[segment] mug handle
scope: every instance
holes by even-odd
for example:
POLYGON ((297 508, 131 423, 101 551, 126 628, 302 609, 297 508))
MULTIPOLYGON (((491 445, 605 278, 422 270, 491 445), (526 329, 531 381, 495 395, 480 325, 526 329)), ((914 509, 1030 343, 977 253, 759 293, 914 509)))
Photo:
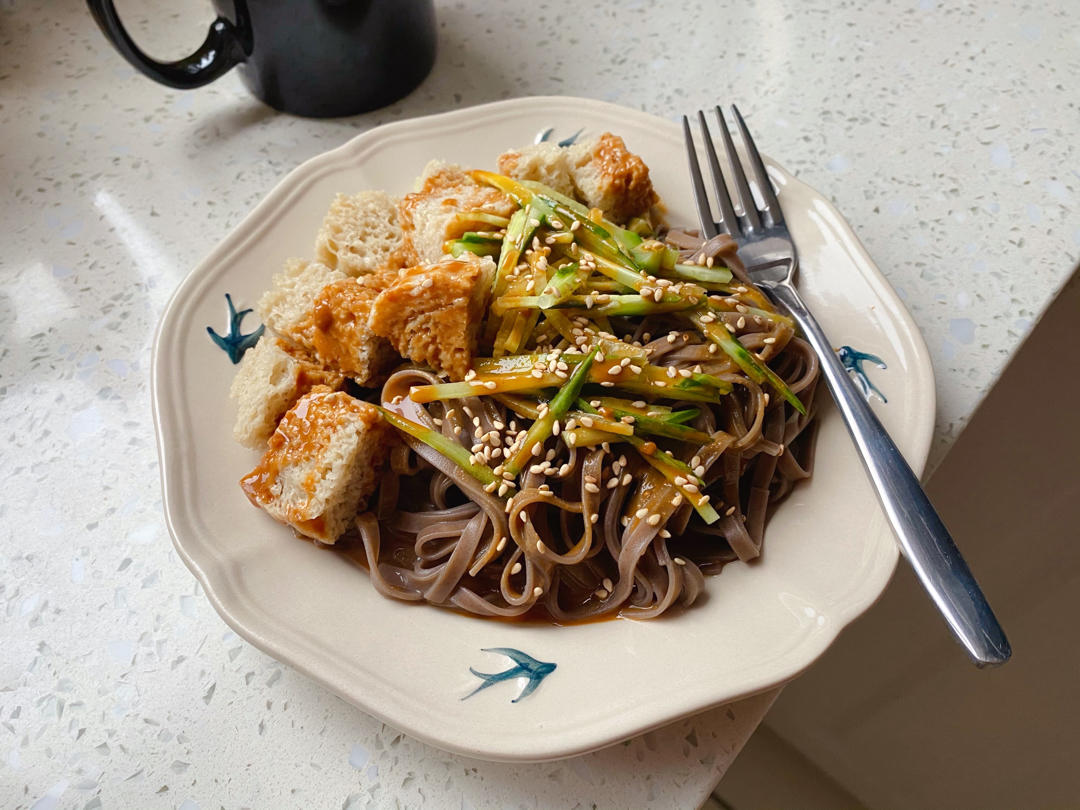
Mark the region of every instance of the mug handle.
POLYGON ((251 29, 244 0, 235 0, 236 24, 220 16, 211 24, 206 39, 199 49, 184 59, 167 63, 159 62, 149 57, 140 50, 122 25, 112 0, 87 0, 89 8, 98 26, 126 60, 145 75, 167 86, 180 89, 190 89, 204 85, 218 78, 250 55, 252 47, 251 29))

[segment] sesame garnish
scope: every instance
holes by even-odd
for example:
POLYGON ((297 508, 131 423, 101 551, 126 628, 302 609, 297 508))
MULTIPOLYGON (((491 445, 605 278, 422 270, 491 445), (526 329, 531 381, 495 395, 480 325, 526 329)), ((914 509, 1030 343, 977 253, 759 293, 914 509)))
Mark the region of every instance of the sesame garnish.
POLYGON ((653 513, 648 517, 646 521, 648 525, 653 526, 657 526, 661 521, 661 515, 657 513, 653 513))
POLYGON ((535 586, 533 590, 533 597, 539 598, 543 593, 543 588, 539 586, 535 586))
POLYGON ((520 562, 516 562, 511 568, 510 572, 512 576, 513 575, 519 573, 522 569, 522 565, 520 562))
POLYGON ((726 510, 725 515, 726 516, 730 516, 734 514, 736 510, 736 506, 731 506, 730 508, 726 510))
POLYGON ((584 490, 589 493, 596 494, 600 493, 600 488, 596 484, 592 483, 585 483, 583 486, 584 490))
POLYGON ((680 557, 675 557, 673 561, 677 565, 684 566, 687 564, 685 559, 684 559, 680 557))

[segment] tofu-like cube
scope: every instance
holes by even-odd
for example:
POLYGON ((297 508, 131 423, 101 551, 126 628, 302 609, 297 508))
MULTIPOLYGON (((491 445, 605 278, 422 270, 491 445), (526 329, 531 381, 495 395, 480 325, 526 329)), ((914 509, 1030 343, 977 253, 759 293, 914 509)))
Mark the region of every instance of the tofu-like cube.
POLYGON ((240 485, 251 502, 304 536, 332 544, 351 526, 355 516, 366 508, 367 500, 374 491, 393 436, 393 430, 373 405, 325 387, 316 387, 298 401, 285 415, 270 438, 268 448, 256 468, 241 479, 240 485))
POLYGON ((622 138, 607 132, 598 137, 568 147, 568 165, 580 198, 591 207, 599 208, 615 223, 625 223, 634 217, 645 214, 658 199, 651 182, 648 168, 641 158, 628 150, 622 138))
POLYGON ((464 254, 460 259, 447 259, 434 264, 416 266, 402 271, 394 283, 378 295, 372 308, 370 324, 375 333, 387 337, 399 353, 415 362, 449 374, 452 379, 461 380, 471 366, 478 330, 486 310, 495 266, 491 258, 464 254))
POLYGON ((243 445, 254 448, 264 448, 281 418, 300 398, 314 387, 321 385, 337 390, 344 384, 344 377, 341 373, 327 369, 313 362, 299 350, 267 333, 244 355, 230 389, 230 398, 236 402, 237 414, 233 432, 234 438, 243 445))
POLYGON ((622 225, 636 216, 644 215, 658 200, 650 180, 648 168, 641 158, 628 150, 622 138, 605 132, 601 136, 566 147, 544 143, 506 152, 498 158, 499 171, 515 179, 537 181, 602 211, 611 220, 622 225))
POLYGON ((460 166, 431 161, 426 167, 417 184, 417 190, 404 196, 399 206, 399 219, 402 231, 401 259, 404 266, 438 262, 444 254, 444 245, 446 241, 458 238, 467 231, 489 231, 494 229, 492 225, 480 219, 469 218, 469 214, 476 211, 508 218, 517 207, 509 196, 493 188, 476 183, 460 166))
POLYGON ((382 191, 364 191, 353 195, 337 194, 322 224, 315 244, 315 255, 318 261, 330 268, 354 277, 382 270, 389 267, 398 268, 402 234, 398 218, 398 201, 382 191))
POLYGON ((321 263, 293 259, 287 262, 284 272, 274 277, 272 288, 259 300, 258 309, 264 323, 272 332, 305 351, 317 362, 353 378, 362 386, 376 384, 399 358, 386 340, 372 332, 368 325, 371 304, 381 287, 397 274, 396 270, 379 271, 357 278, 350 277, 321 263))
POLYGON ((401 359, 388 340, 374 332, 369 324, 374 301, 381 291, 378 287, 353 278, 348 278, 325 285, 312 303, 311 318, 311 344, 317 360, 352 377, 362 386, 369 386, 380 382, 387 371, 401 359))
POLYGON ((498 157, 497 166, 500 173, 515 179, 537 181, 560 193, 573 198, 577 196, 577 191, 571 174, 568 160, 569 150, 551 142, 542 142, 516 150, 509 150, 498 157))

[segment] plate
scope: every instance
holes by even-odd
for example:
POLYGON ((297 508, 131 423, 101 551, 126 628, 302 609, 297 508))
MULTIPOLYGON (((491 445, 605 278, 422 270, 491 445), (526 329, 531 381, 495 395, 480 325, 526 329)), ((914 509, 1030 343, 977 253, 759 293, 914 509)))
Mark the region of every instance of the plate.
MULTIPOLYGON (((427 606, 392 601, 376 594, 365 573, 337 555, 296 539, 289 530, 249 505, 236 483, 257 461, 257 454, 232 442, 228 388, 236 368, 207 334, 207 326, 226 332, 225 293, 241 308, 252 306, 287 257, 311 255, 319 224, 335 192, 377 188, 402 195, 431 157, 491 169, 500 151, 532 142, 544 130, 562 134, 616 132, 645 160, 674 223, 695 223, 680 128, 673 122, 606 103, 563 97, 512 100, 381 126, 292 170, 179 286, 158 325, 153 354, 153 397, 166 517, 176 548, 226 622, 247 641, 390 725, 443 749, 490 760, 537 761, 588 752, 693 713, 777 686, 809 666, 883 591, 898 560, 898 550, 839 417, 831 405, 822 409, 815 474, 778 509, 767 528, 764 556, 753 564, 733 564, 708 581, 706 598, 679 614, 645 622, 619 619, 566 627, 482 620, 427 606), (507 675, 476 693, 483 680, 472 672, 507 675)), ((934 382, 926 347, 907 312, 836 209, 823 196, 768 163, 801 258, 800 291, 854 371, 889 399, 874 407, 916 472, 924 466, 934 423, 934 382)))

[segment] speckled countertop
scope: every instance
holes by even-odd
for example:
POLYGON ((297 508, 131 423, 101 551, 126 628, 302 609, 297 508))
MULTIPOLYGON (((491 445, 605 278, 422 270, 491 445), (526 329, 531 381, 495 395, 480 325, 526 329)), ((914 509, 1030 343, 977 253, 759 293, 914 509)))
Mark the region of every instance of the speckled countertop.
MULTIPOLYGON (((702 801, 766 710, 772 695, 722 708, 597 754, 542 766, 493 765, 444 754, 389 730, 241 641, 220 622, 171 548, 163 523, 149 403, 149 351, 154 325, 171 291, 185 273, 294 165, 378 123, 521 94, 570 94, 604 98, 668 116, 723 100, 738 100, 765 151, 835 200, 911 310, 930 347, 938 378, 938 427, 931 462, 938 460, 1080 255, 1077 100, 1069 79, 1080 74, 1080 34, 1063 3, 1033 5, 1018 15, 1007 1, 846 3, 797 0, 731 4, 626 2, 440 3, 441 49, 435 72, 413 96, 383 111, 351 119, 315 122, 278 115, 250 98, 232 74, 202 91, 172 92, 136 75, 103 41, 81 3, 0 0, 0 220, 3 237, 0 301, 0 410, 4 432, 0 513, 0 806, 13 808, 210 807, 690 807, 702 801)), ((205 0, 161 4, 131 0, 118 4, 136 38, 156 56, 177 57, 201 40, 210 10, 205 0)))

